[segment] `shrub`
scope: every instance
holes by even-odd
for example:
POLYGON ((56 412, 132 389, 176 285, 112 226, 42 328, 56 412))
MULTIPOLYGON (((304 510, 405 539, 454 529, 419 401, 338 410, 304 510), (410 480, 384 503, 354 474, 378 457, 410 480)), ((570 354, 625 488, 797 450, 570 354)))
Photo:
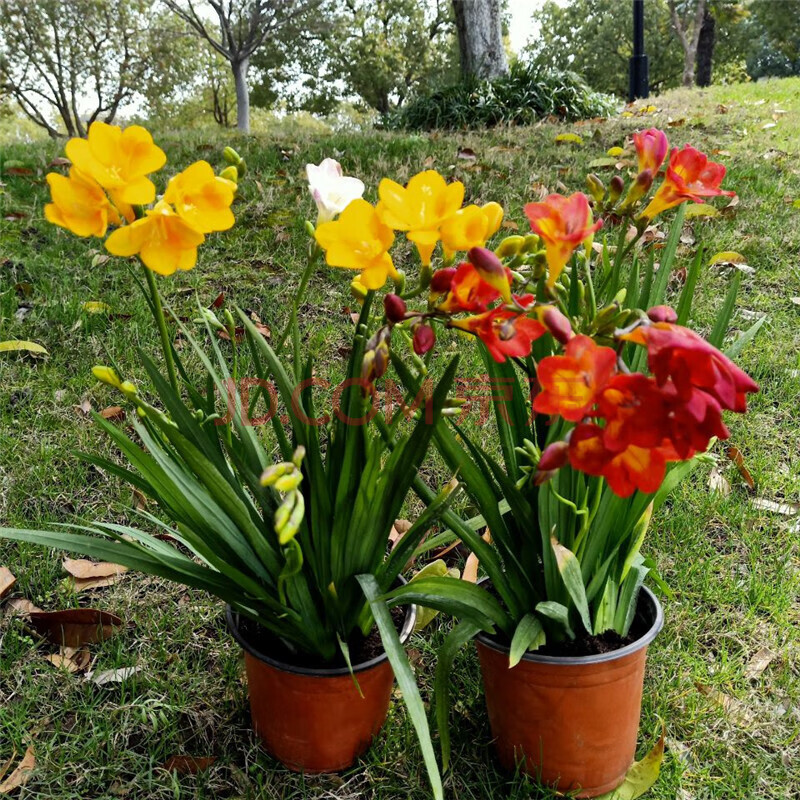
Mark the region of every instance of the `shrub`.
POLYGON ((612 96, 593 91, 577 74, 543 69, 537 66, 518 62, 513 65, 508 76, 493 80, 476 80, 444 88, 419 97, 387 119, 387 127, 417 130, 475 128, 490 127, 500 124, 527 124, 551 115, 570 120, 608 115, 615 110, 616 101, 612 96))

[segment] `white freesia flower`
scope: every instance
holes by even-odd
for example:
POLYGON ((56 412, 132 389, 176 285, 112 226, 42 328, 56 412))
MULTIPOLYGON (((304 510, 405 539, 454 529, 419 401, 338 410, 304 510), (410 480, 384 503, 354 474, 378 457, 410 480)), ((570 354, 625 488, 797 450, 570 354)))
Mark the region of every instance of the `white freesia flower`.
POLYGON ((306 168, 310 191, 318 209, 318 224, 332 220, 339 214, 354 200, 362 197, 365 189, 364 183, 357 178, 343 175, 341 166, 338 161, 331 158, 325 158, 319 165, 307 164, 306 168))

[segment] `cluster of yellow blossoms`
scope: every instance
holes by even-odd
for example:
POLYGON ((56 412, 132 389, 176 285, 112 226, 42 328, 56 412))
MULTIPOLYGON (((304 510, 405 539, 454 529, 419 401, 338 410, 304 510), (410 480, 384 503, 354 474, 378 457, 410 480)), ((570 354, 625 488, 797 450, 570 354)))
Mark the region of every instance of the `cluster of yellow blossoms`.
POLYGON ((394 231, 405 232, 408 239, 415 244, 423 265, 429 267, 436 244, 441 240, 445 260, 450 261, 455 253, 483 245, 499 229, 503 216, 503 209, 499 204, 492 202, 479 206, 472 204, 462 208, 464 197, 464 185, 457 181, 449 184, 433 169, 414 175, 405 187, 389 179, 383 179, 378 187, 379 201, 376 207, 361 198, 352 201, 336 220, 320 224, 316 231, 317 242, 326 252, 327 264, 360 271, 358 281, 365 289, 376 289, 383 286, 388 277, 399 278, 389 251, 394 241, 394 231))
POLYGON ((217 176, 207 161, 198 161, 171 179, 163 196, 151 209, 142 208, 156 201, 156 188, 148 175, 161 169, 166 163, 166 156, 146 129, 133 125, 125 129, 95 121, 90 127, 87 139, 73 138, 66 144, 66 154, 72 164, 68 176, 52 173, 47 175, 52 201, 44 209, 47 220, 83 237, 91 236, 104 237, 109 225, 120 226, 108 236, 105 246, 109 253, 120 256, 138 255, 148 268, 162 275, 192 268, 196 264, 197 248, 205 240, 205 234, 229 229, 235 222, 230 208, 236 191, 235 172, 226 169, 226 177, 217 176))

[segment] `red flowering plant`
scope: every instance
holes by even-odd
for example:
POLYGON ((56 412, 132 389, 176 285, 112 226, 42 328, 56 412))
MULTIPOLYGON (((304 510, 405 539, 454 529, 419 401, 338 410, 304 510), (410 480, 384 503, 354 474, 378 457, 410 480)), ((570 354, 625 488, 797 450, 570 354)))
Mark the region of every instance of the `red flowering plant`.
POLYGON ((650 518, 679 482, 687 477, 715 440, 728 438, 723 411, 746 412, 746 396, 759 388, 731 359, 758 331, 758 323, 722 351, 741 277, 734 278, 708 340, 686 327, 703 255, 698 251, 672 308, 665 304, 682 228, 684 203, 732 193, 719 187, 726 169, 691 147, 671 151, 660 187, 647 199, 668 152, 667 139, 659 130, 634 135, 640 167, 627 189, 619 176, 605 189, 595 175, 587 178, 591 194, 553 195, 524 207, 533 233, 505 238, 493 251, 479 245, 467 249, 465 261, 431 272, 425 307, 413 309, 409 301, 420 292, 385 296, 385 325, 373 339, 374 359, 368 352, 364 372, 374 381, 392 362, 411 399, 424 390, 425 371, 436 340, 435 325, 475 337, 493 390, 497 440, 502 460, 453 417, 438 424, 433 439, 447 466, 455 472, 480 515, 467 523, 448 513, 449 536, 460 538, 479 560, 490 581, 491 591, 451 578, 423 578, 384 596, 389 604, 412 600, 461 618, 442 651, 437 674, 437 709, 447 762, 447 680, 456 646, 480 630, 498 633, 510 642, 511 667, 528 651, 582 635, 595 636, 611 631, 627 637, 635 614, 640 587, 655 565, 640 552, 650 518), (680 205, 656 269, 653 249, 635 247, 656 214, 680 205), (591 247, 597 231, 619 225, 618 247, 591 247), (409 340, 416 357, 410 367, 396 342, 409 340))

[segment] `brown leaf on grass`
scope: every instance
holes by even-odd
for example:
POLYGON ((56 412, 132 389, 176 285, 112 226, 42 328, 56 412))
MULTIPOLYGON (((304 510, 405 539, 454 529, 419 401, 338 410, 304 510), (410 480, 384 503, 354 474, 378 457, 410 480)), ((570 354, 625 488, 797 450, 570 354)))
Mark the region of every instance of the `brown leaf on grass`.
POLYGON ((8 794, 22 786, 27 782, 36 764, 33 747, 29 745, 22 759, 14 770, 0 785, 0 794, 8 794))
POLYGON ((463 147, 458 150, 457 157, 459 159, 470 161, 474 161, 477 159, 477 155, 474 150, 468 147, 463 147))
POLYGON ((129 569, 121 565, 109 562, 95 562, 85 559, 70 559, 68 558, 63 561, 63 569, 72 576, 79 579, 104 578, 120 575, 129 569))
POLYGON ((755 482, 751 474, 745 465, 744 458, 740 450, 736 447, 732 445, 726 449, 726 456, 733 462, 742 478, 750 489, 755 490, 755 482))
POLYGON ((64 669, 72 674, 85 671, 89 667, 91 660, 91 656, 88 650, 83 648, 79 649, 71 647, 61 647, 58 653, 48 654, 45 659, 59 669, 64 669))
POLYGON ((392 551, 394 548, 413 525, 410 521, 402 519, 397 519, 393 524, 389 534, 389 539, 391 546, 392 551))
POLYGON ((5 764, 0 765, 0 782, 2 782, 5 776, 13 764, 16 757, 16 751, 15 749, 11 756, 5 764))
POLYGON ((776 658, 776 654, 766 647, 762 647, 750 658, 745 670, 745 677, 749 680, 756 680, 766 669, 770 664, 776 658))
POLYGON ((112 683, 120 683, 131 677, 141 671, 141 667, 136 666, 134 667, 128 667, 109 670, 94 674, 92 673, 87 674, 86 679, 94 683, 99 686, 103 686, 112 683))
POLYGON ((20 176, 28 176, 33 174, 33 170, 29 168, 25 167, 11 166, 13 167, 8 167, 4 170, 5 174, 9 175, 20 176))
POLYGON ((211 767, 217 761, 216 757, 197 757, 185 755, 180 755, 172 757, 160 767, 169 772, 176 772, 183 775, 197 774, 211 767))
POLYGON ((780 502, 762 498, 755 497, 750 500, 752 506, 760 510, 768 511, 786 516, 796 516, 800 511, 800 504, 789 502, 780 502))
POLYGON ((88 399, 83 399, 80 404, 73 407, 78 413, 85 416, 89 414, 92 410, 92 405, 88 399))
POLYGON ((712 492, 717 492, 723 496, 726 496, 730 494, 731 488, 730 484, 723 474, 719 471, 717 467, 714 467, 709 474, 708 486, 712 492))
POLYGON ((519 225, 514 220, 506 219, 501 223, 501 227, 505 229, 514 231, 519 230, 519 225))
POLYGON ((3 218, 7 221, 17 221, 28 218, 28 214, 24 212, 18 211, 6 211, 3 218))
POLYGON ((125 419, 126 413, 124 409, 120 406, 115 405, 104 408, 100 412, 100 416, 109 421, 120 421, 125 419))
MULTIPOLYGON (((271 329, 262 323, 258 322, 253 322, 254 326, 259 333, 265 338, 271 338, 271 329)), ((237 342, 241 342, 245 336, 245 330, 243 326, 235 327, 235 337, 237 342)), ((219 338, 226 341, 230 341, 230 336, 227 330, 218 330, 218 336, 219 338)))
POLYGON ((715 704, 721 708, 729 719, 736 724, 743 726, 749 726, 754 722, 755 716, 751 710, 741 701, 714 688, 696 682, 696 687, 703 695, 707 697, 715 704))
POLYGON ((225 292, 220 292, 214 300, 209 306, 209 310, 214 310, 219 309, 223 305, 225 298, 225 292))
POLYGON ((89 608, 77 608, 51 612, 31 612, 29 615, 32 626, 41 634, 58 646, 79 648, 85 644, 101 641, 110 638, 123 623, 122 619, 112 613, 89 608))
POLYGON ((5 607, 5 617, 8 618, 16 616, 26 616, 32 613, 42 611, 30 601, 24 598, 15 598, 8 601, 5 607))
MULTIPOLYGON (((474 553, 470 553, 465 563, 461 578, 466 581, 473 583, 477 583, 478 577, 479 560, 474 553)), ((491 534, 488 527, 482 537, 486 543, 492 543, 491 534)))
POLYGON ((431 169, 434 164, 436 159, 433 155, 429 155, 423 162, 423 166, 427 169, 431 169))
POLYGON ((136 510, 141 510, 146 509, 148 502, 146 497, 138 488, 133 488, 132 493, 132 507, 136 510))
POLYGON ((0 599, 4 598, 13 588, 17 582, 15 577, 8 568, 3 566, 4 567, 0 567, 0 599))
POLYGON ((684 126, 686 122, 686 118, 678 118, 680 119, 671 120, 667 123, 668 127, 672 127, 672 128, 684 126))

